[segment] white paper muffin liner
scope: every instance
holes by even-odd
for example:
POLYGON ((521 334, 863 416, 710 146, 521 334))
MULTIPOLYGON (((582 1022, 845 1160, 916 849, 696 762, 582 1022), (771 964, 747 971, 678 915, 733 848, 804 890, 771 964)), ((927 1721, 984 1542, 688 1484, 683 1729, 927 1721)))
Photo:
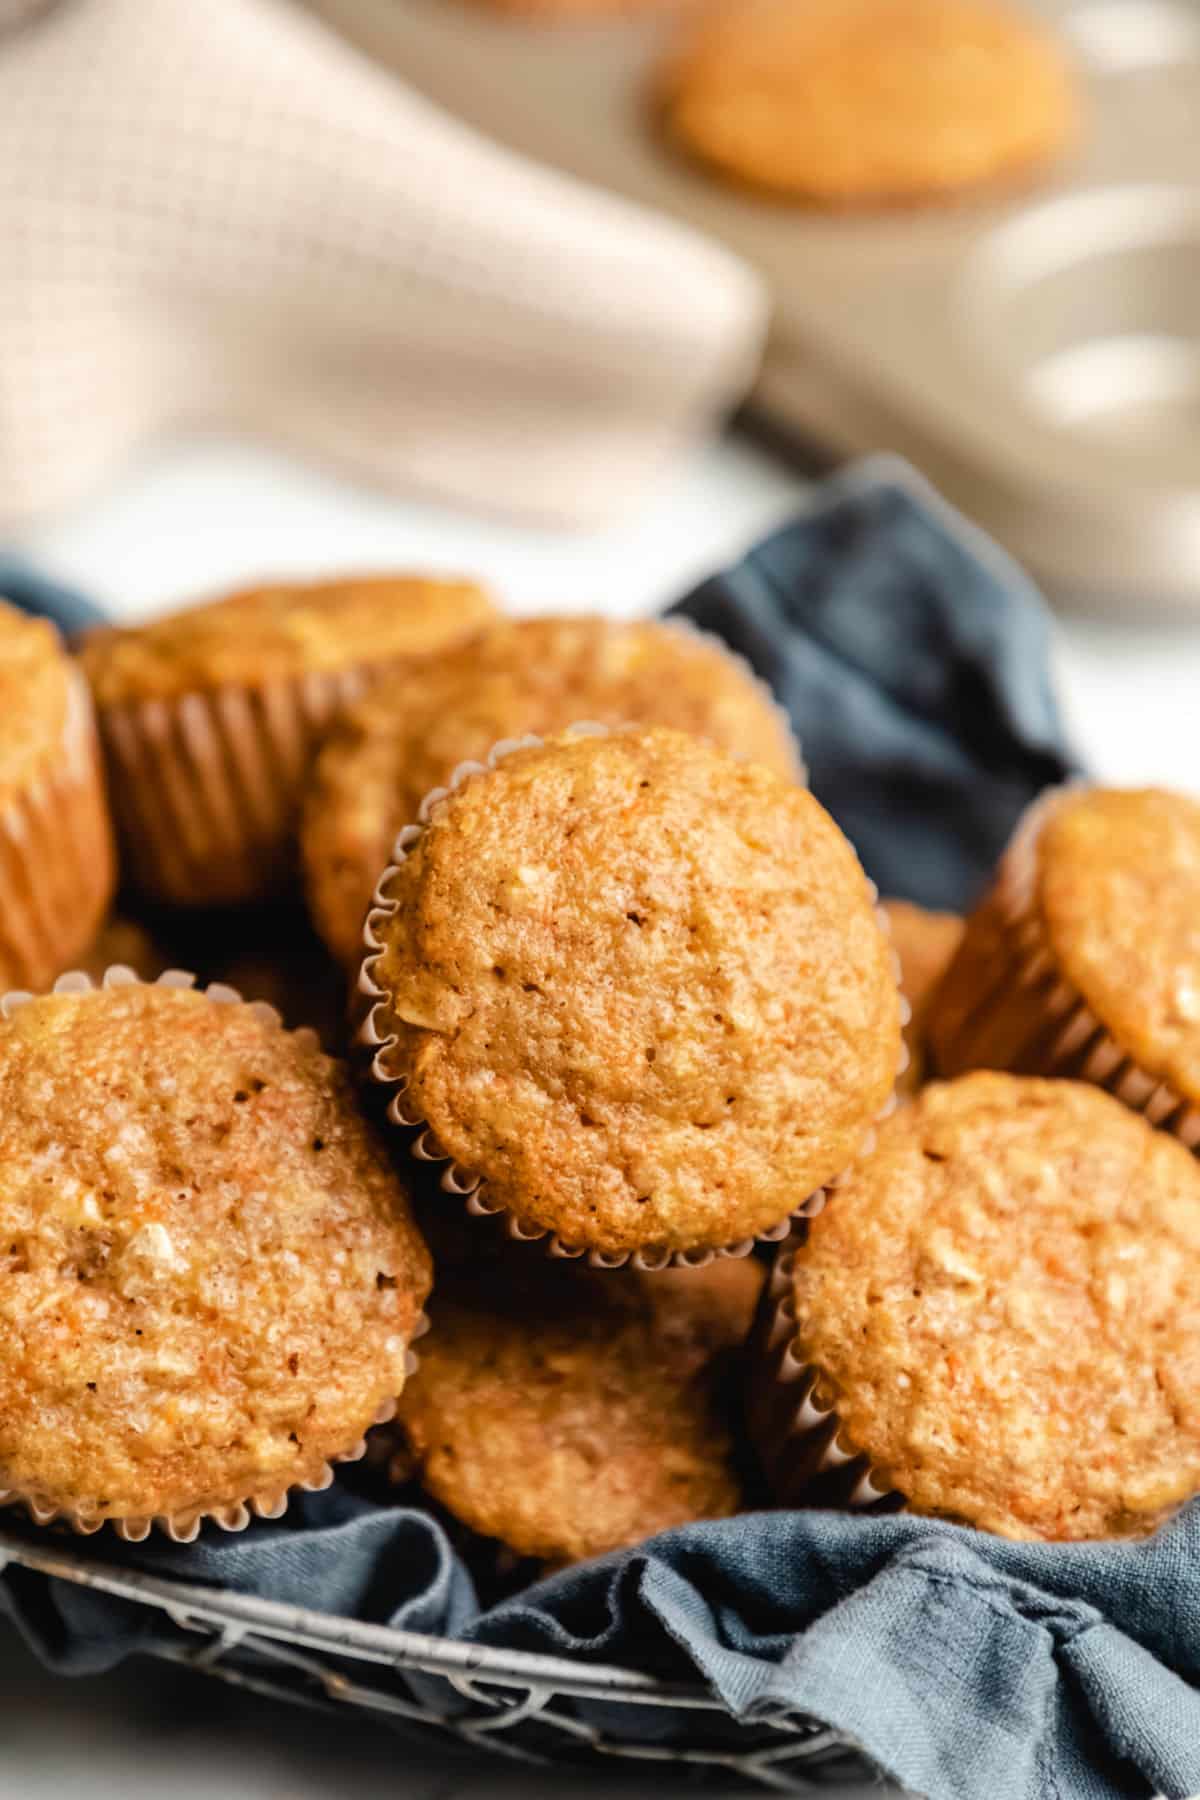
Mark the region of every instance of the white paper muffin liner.
MULTIPOLYGON (((143 1542, 155 1528, 176 1543, 193 1543, 206 1521, 229 1533, 243 1531, 254 1518, 275 1520, 285 1515, 292 1492, 321 1492, 334 1481, 335 1465, 360 1461, 367 1453, 366 1435, 326 1461, 312 1478, 279 1486, 218 1508, 183 1509, 167 1513, 122 1518, 98 1517, 16 1488, 0 1487, 0 1506, 21 1506, 36 1525, 63 1524, 79 1535, 92 1535, 108 1524, 125 1542, 143 1542)), ((109 966, 98 983, 83 971, 70 971, 57 977, 50 992, 81 993, 95 989, 145 985, 188 990, 196 986, 196 976, 183 970, 166 970, 152 982, 145 982, 127 965, 109 966)), ((246 1004, 260 1020, 282 1031, 287 1030, 277 1010, 263 1002, 245 1002, 237 989, 215 982, 200 990, 215 1004, 246 1004)), ((0 1019, 9 1019, 14 1011, 40 997, 23 989, 0 994, 0 1019)), ((428 1316, 422 1311, 417 1316, 406 1353, 406 1380, 415 1372, 419 1361, 411 1345, 428 1331, 428 1316)), ((396 1415, 398 1398, 394 1396, 381 1403, 370 1423, 371 1427, 390 1422, 396 1415)), ((320 1048, 317 1034, 306 1026, 286 1034, 320 1048)))
POLYGON ((1078 788, 1078 784, 1051 791, 1026 812, 997 869, 991 890, 969 920, 964 948, 969 955, 974 928, 987 931, 998 947, 989 969, 989 985, 966 1004, 955 995, 955 959, 930 1009, 927 1034, 939 1072, 952 1075, 977 1067, 1004 1068, 1018 1073, 1081 1080, 1102 1088, 1194 1151, 1200 1152, 1200 1105, 1180 1094, 1171 1084, 1143 1069, 1106 1028, 1058 965, 1043 924, 1038 901, 1040 833, 1054 810, 1078 788))
POLYGON ((783 1505, 802 1505, 809 1501, 866 1511, 903 1509, 903 1498, 874 1475, 868 1457, 853 1444, 835 1408, 820 1405, 815 1397, 822 1373, 806 1360, 797 1343, 793 1277, 794 1257, 805 1241, 806 1227, 802 1221, 777 1256, 763 1294, 750 1344, 746 1412, 748 1431, 774 1497, 783 1505))
POLYGON ((230 904, 269 898, 293 873, 296 825, 305 779, 318 741, 335 716, 393 664, 387 660, 255 684, 231 684, 174 696, 97 708, 126 875, 145 896, 177 905, 230 904))
MULTIPOLYGON (((566 1243, 552 1230, 522 1221, 490 1191, 483 1173, 462 1166, 443 1148, 429 1124, 408 1099, 409 1079, 391 1069, 388 1060, 399 1039, 388 1026, 388 997, 374 979, 374 966, 384 948, 377 930, 396 914, 398 904, 389 892, 390 885, 412 847, 420 840, 434 808, 473 775, 485 773, 514 752, 540 746, 545 740, 533 733, 494 744, 485 760, 460 763, 446 783, 430 791, 419 806, 417 822, 404 827, 394 840, 393 859, 378 881, 364 927, 364 955, 357 984, 355 1046, 366 1054, 371 1079, 388 1093, 386 1112, 389 1122, 410 1132, 410 1151, 420 1161, 445 1165, 439 1183, 445 1193, 462 1197, 470 1216, 496 1218, 514 1242, 541 1242, 547 1256, 573 1260, 585 1257, 590 1268, 608 1270, 630 1267, 645 1273, 671 1266, 701 1267, 718 1258, 743 1258, 751 1253, 756 1243, 778 1243, 787 1237, 796 1222, 816 1215, 846 1171, 841 1172, 790 1209, 778 1222, 757 1234, 723 1245, 669 1251, 664 1245, 613 1252, 566 1243)), ((594 722, 578 722, 559 735, 607 735, 611 728, 594 722)), ((870 1153, 875 1143, 874 1125, 867 1128, 853 1162, 870 1153)), ((898 1105, 894 1090, 874 1122, 882 1122, 898 1105)), ((901 1040, 898 1058, 897 1080, 907 1066, 908 1052, 901 1040)), ((885 913, 876 908, 882 931, 890 937, 885 913)), ((892 952, 893 971, 899 987, 899 960, 892 952)), ((900 998, 902 1024, 907 1022, 907 1002, 900 998)), ((879 899, 874 884, 870 884, 874 901, 879 899)))
POLYGON ((98 932, 111 900, 116 880, 115 855, 90 692, 79 670, 70 667, 65 722, 56 755, 0 809, 0 977, 17 985, 44 986, 74 957, 83 953, 98 932))

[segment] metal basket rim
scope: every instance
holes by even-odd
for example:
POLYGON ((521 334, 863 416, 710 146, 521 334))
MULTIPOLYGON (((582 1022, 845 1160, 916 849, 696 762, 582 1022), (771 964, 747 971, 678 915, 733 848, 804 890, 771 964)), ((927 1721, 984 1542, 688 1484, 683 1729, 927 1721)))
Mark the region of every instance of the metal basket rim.
POLYGON ((471 1677, 504 1685, 551 1684, 559 1693, 578 1698, 616 1700, 635 1705, 668 1705, 684 1709, 726 1712, 724 1704, 700 1683, 674 1683, 618 1664, 580 1663, 544 1653, 510 1650, 356 1620, 218 1588, 164 1578, 97 1561, 61 1544, 43 1547, 0 1530, 0 1572, 10 1563, 123 1599, 155 1606, 184 1628, 193 1620, 233 1641, 248 1631, 383 1665, 456 1679, 471 1677))

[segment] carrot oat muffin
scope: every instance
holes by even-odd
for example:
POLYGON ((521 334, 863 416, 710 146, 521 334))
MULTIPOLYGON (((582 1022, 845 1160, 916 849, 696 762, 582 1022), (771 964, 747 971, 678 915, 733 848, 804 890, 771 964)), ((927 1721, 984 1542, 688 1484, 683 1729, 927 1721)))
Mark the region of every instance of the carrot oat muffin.
POLYGON ((741 1486, 729 1422, 734 1353, 745 1343, 763 1274, 756 1262, 746 1261, 607 1280, 584 1269, 534 1265, 532 1271, 458 1281, 449 1293, 439 1288, 418 1372, 401 1401, 399 1421, 410 1455, 398 1464, 402 1477, 416 1470, 428 1491, 462 1523, 520 1555, 556 1564, 605 1553, 684 1522, 731 1515, 740 1504, 741 1486))
POLYGON ((458 1187, 482 1180, 474 1205, 507 1212, 514 1230, 619 1260, 738 1246, 773 1229, 852 1160, 892 1090, 900 1051, 899 996, 871 890, 847 841, 808 791, 674 730, 630 728, 608 734, 571 733, 518 749, 467 777, 433 806, 371 915, 360 987, 372 1004, 363 1032, 378 1079, 397 1084, 392 1118, 426 1124, 458 1187))
POLYGON ((115 861, 91 705, 85 684, 49 621, 31 618, 0 601, 0 989, 44 986, 85 950, 104 918, 115 882, 115 861))
POLYGON ((769 193, 830 207, 929 201, 994 181, 1024 179, 1060 154, 1075 133, 1076 105, 1070 73, 1060 48, 1040 25, 997 0, 743 0, 691 23, 657 78, 657 97, 666 128, 678 145, 724 176, 769 193))
POLYGON ((1083 787, 1054 792, 1028 815, 1001 863, 992 890, 969 921, 965 939, 932 1003, 928 1034, 935 1059, 943 1074, 983 1066, 1078 1076, 1104 1086, 1194 1147, 1200 1147, 1200 803, 1160 790, 1127 791, 1083 787))
POLYGON ((816 1388, 798 1421, 806 1384, 793 1379, 785 1406, 793 1424, 768 1445, 782 1498, 801 1495, 815 1465, 803 1456, 806 1436, 817 1455, 839 1420, 838 1455, 865 1458, 877 1489, 898 1491, 915 1511, 962 1521, 1012 1537, 1070 1539, 1146 1534, 1200 1487, 1200 1170, 1180 1145, 1100 1091, 1082 1084, 981 1072, 927 1088, 881 1128, 876 1150, 856 1167, 783 1268, 791 1282, 783 1354, 811 1370, 816 1388))
POLYGON ((129 984, 8 1002, 0 1026, 0 1492, 44 1517, 61 1514, 82 1531, 113 1520, 126 1535, 143 1536, 153 1519, 186 1538, 208 1514, 231 1528, 245 1522, 247 1507, 274 1517, 293 1486, 326 1484, 329 1462, 355 1453, 364 1432, 404 1387, 407 1351, 430 1280, 428 1257, 391 1164, 355 1109, 345 1071, 262 1009, 167 985, 129 984))
POLYGON ((464 761, 483 758, 496 742, 529 732, 554 733, 582 720, 668 725, 687 730, 794 780, 802 776, 797 747, 782 712, 745 664, 715 641, 676 623, 551 616, 500 622, 432 667, 391 676, 348 713, 320 751, 303 819, 301 842, 310 910, 325 941, 341 961, 356 966, 361 954, 363 917, 398 830, 415 817, 422 798, 464 761))
POLYGON ((899 964, 901 993, 909 1008, 909 1020, 903 1031, 909 1060, 898 1084, 899 1091, 906 1095, 919 1090, 925 1075, 925 1038, 931 998, 961 940, 965 922, 957 914, 929 910, 904 900, 890 899, 880 903, 899 964))
POLYGON ((264 897, 279 887, 291 871, 296 816, 315 741, 334 713, 396 662, 427 656, 478 628, 494 611, 487 594, 473 582, 394 576, 255 588, 163 617, 139 627, 93 633, 81 652, 97 705, 129 877, 146 896, 178 904, 240 903, 264 897))

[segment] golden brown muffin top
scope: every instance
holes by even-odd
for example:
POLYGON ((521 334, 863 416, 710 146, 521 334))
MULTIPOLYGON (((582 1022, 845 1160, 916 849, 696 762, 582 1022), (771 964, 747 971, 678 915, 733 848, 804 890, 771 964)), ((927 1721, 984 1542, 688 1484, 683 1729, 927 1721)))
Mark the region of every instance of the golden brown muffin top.
POLYGON ((95 633, 80 652, 98 703, 103 706, 149 699, 170 699, 193 690, 205 691, 231 684, 257 684, 435 652, 483 625, 495 611, 488 593, 471 581, 412 575, 391 575, 265 586, 243 590, 157 618, 144 625, 95 633))
POLYGON ((70 663, 54 627, 48 620, 30 617, 0 600, 0 804, 4 803, 32 779, 45 759, 54 755, 62 740, 68 712, 70 663))
POLYGON ((1035 21, 994 0, 751 0, 703 15, 686 29, 660 73, 657 91, 667 127, 682 145, 723 174, 746 184, 825 206, 920 201, 1033 168, 1060 152, 1075 133, 1076 104, 1067 63, 1054 40, 1035 21))
POLYGON ((694 733, 794 780, 802 774, 795 742, 780 710, 744 665, 713 640, 664 621, 616 622, 592 616, 548 617, 498 622, 469 643, 420 671, 399 671, 349 712, 318 757, 301 833, 309 903, 321 933, 340 960, 356 967, 362 953, 362 925, 375 883, 388 862, 397 830, 415 819, 421 800, 463 761, 482 759, 497 741, 532 732, 550 734, 585 719, 615 726, 631 723, 663 724, 694 733))
POLYGON ((556 737, 470 777, 440 804, 388 887, 397 910, 381 921, 372 977, 387 997, 376 1021, 399 1038, 384 1058, 448 1154, 486 1179, 491 1197, 528 1226, 553 1231, 567 1244, 612 1252, 722 1246, 768 1229, 851 1160, 893 1085, 899 1053, 899 1002, 888 949, 860 866, 845 838, 809 792, 675 731, 655 729, 556 737))
POLYGON ((1012 1537, 1068 1539, 1145 1534, 1200 1487, 1200 1168, 1181 1146, 1098 1089, 1081 1084, 981 1072, 927 1088, 881 1129, 877 1148, 839 1189, 794 1259, 798 1347, 822 1372, 821 1389, 836 1406, 851 1440, 918 1512, 954 1518, 1012 1537))
POLYGON ((418 1372, 402 1400, 400 1420, 426 1488, 462 1522, 524 1555, 558 1563, 604 1553, 681 1523, 732 1514, 741 1500, 727 1405, 730 1354, 745 1341, 761 1281, 759 1265, 742 1261, 656 1275, 609 1277, 537 1262, 527 1278, 465 1282, 438 1293, 418 1372))
POLYGON ((1168 1082, 1185 1098, 1200 1101, 1200 804, 1188 797, 1159 790, 1080 789, 1054 802, 1040 830, 1037 844, 1039 904, 1045 930, 1058 965, 1110 1033, 1144 1071, 1168 1082))
POLYGON ((929 1003, 966 930, 964 918, 952 913, 932 911, 903 900, 889 899, 881 902, 900 967, 900 991, 910 1006, 910 1018, 904 1032, 910 1059, 898 1086, 906 1094, 917 1091, 923 1079, 925 1063, 925 1035, 929 1003))
POLYGON ((39 997, 0 1022, 0 1484, 97 1519, 197 1513, 318 1477, 326 1460, 354 1445, 383 1403, 404 1386, 406 1346, 430 1282, 428 1257, 388 1158, 357 1113, 343 1068, 252 1008, 169 987, 128 987, 39 997))

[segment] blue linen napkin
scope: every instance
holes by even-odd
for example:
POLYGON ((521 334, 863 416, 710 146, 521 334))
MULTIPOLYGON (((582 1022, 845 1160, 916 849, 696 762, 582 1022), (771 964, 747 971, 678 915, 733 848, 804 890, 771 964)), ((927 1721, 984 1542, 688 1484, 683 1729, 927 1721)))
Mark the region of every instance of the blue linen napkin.
MULTIPOLYGON (((1146 1543, 1019 1545, 959 1527, 913 1518, 782 1510, 682 1528, 631 1550, 570 1569, 484 1608, 464 1561, 432 1514, 338 1487, 298 1499, 283 1520, 231 1537, 212 1531, 193 1546, 125 1545, 103 1533, 85 1544, 86 1555, 165 1575, 503 1648, 549 1651, 708 1683, 736 1716, 812 1716, 849 1734, 889 1775, 933 1800, 1115 1800, 1158 1793, 1175 1800, 1200 1792, 1200 1501, 1146 1543)), ((791 709, 819 792, 851 834, 882 889, 937 905, 959 905, 984 878, 1024 803, 1074 769, 1048 679, 1045 611, 1025 578, 900 464, 875 459, 824 485, 803 515, 677 607, 743 649, 791 709)), ((176 1630, 164 1617, 10 1565, 0 1575, 0 1602, 49 1666, 71 1674, 101 1670, 176 1630)), ((657 1744, 682 1740, 697 1728, 695 1714, 577 1701, 581 1717, 657 1744)), ((464 1703, 436 1678, 396 1674, 395 1681, 445 1711, 464 1703)), ((36 581, 8 567, 0 587, 37 608, 36 581)), ((36 1529, 15 1514, 0 1516, 0 1533, 36 1539, 36 1529)), ((68 630, 88 621, 82 613, 58 612, 68 630)))
POLYGON ((810 508, 671 608, 726 639, 747 658, 788 709, 801 738, 813 790, 841 824, 882 893, 957 911, 973 901, 1026 805, 1042 789, 1078 771, 1066 743, 1049 669, 1050 636, 1044 603, 1028 579, 1003 551, 953 510, 908 465, 889 455, 864 459, 816 488, 810 508))
POLYGON ((22 559, 0 552, 0 597, 24 611, 50 618, 68 638, 88 628, 105 622, 105 615, 93 601, 73 588, 49 578, 22 559))

